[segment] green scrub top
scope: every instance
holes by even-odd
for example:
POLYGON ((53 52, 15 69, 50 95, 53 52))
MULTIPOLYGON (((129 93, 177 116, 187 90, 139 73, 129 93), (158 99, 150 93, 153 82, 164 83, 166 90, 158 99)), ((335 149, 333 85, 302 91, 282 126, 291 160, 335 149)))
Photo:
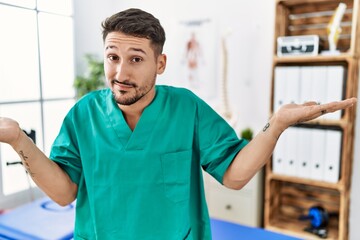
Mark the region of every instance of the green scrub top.
POLYGON ((109 89, 100 90, 89 94, 76 103, 65 118, 59 134, 52 147, 50 158, 61 166, 78 186, 74 239, 155 240, 211 239, 210 221, 205 198, 201 167, 221 183, 224 174, 235 155, 247 144, 246 140, 239 139, 233 130, 213 109, 191 92, 185 89, 166 86, 156 86, 156 94, 154 99, 144 110, 133 132, 129 128, 109 89))

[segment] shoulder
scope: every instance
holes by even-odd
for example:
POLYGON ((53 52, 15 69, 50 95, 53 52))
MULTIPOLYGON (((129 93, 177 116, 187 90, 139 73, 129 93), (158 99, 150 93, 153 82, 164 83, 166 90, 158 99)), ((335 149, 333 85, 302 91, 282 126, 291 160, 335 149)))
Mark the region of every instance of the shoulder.
POLYGON ((110 89, 108 88, 104 88, 106 89, 102 89, 90 92, 85 95, 78 100, 77 105, 86 104, 93 102, 99 101, 100 100, 106 98, 106 96, 110 95, 111 93, 110 89))
POLYGON ((156 87, 159 95, 163 95, 165 100, 165 104, 170 107, 172 111, 191 112, 196 112, 197 114, 208 113, 214 110, 202 99, 195 94, 195 93, 188 89, 180 87, 177 87, 160 85, 156 87))
POLYGON ((84 116, 88 115, 83 113, 88 113, 96 111, 103 108, 106 103, 106 101, 112 94, 109 88, 105 89, 104 89, 93 91, 85 95, 78 100, 70 110, 69 114, 78 116, 81 115, 86 115, 84 116))
POLYGON ((90 107, 95 104, 99 104, 105 101, 106 101, 107 97, 112 95, 110 89, 106 88, 107 89, 103 89, 90 92, 79 99, 74 106, 74 107, 78 108, 85 107, 90 107))
POLYGON ((181 102, 185 101, 190 102, 202 102, 202 100, 194 93, 190 90, 185 88, 179 87, 170 86, 164 85, 157 85, 157 90, 160 94, 164 94, 168 98, 174 99, 181 102))

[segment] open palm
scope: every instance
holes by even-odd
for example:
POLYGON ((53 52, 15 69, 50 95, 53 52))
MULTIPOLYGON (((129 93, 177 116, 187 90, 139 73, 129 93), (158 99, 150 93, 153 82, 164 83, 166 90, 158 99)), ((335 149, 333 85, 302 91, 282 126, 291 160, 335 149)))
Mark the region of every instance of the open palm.
POLYGON ((356 98, 350 98, 345 100, 336 102, 332 102, 320 105, 315 102, 307 102, 303 104, 287 104, 283 106, 276 112, 276 116, 278 120, 285 129, 289 126, 300 123, 312 120, 324 114, 333 112, 353 106, 357 100, 356 98))
POLYGON ((21 130, 18 123, 15 121, 9 118, 6 118, 0 117, 0 142, 8 143, 8 144, 12 145, 16 142, 19 137, 21 130))

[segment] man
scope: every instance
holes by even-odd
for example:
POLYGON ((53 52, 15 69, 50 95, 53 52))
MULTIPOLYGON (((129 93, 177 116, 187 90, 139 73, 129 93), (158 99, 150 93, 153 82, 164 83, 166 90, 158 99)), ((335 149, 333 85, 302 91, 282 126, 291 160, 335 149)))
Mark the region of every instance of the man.
POLYGON ((166 65, 166 56, 161 52, 165 41, 165 33, 158 20, 150 14, 138 9, 128 9, 112 16, 103 22, 104 58, 105 73, 109 89, 100 90, 89 94, 76 103, 66 116, 59 134, 55 141, 49 159, 42 153, 21 130, 17 122, 7 118, 0 118, 0 141, 10 144, 20 156, 27 170, 39 187, 55 201, 61 205, 66 205, 77 199, 74 239, 121 239, 132 240, 211 239, 209 219, 204 193, 201 168, 205 170, 225 186, 234 189, 241 189, 270 158, 278 138, 288 126, 315 118, 323 114, 352 106, 357 100, 352 99, 320 105, 312 102, 301 105, 292 104, 286 105, 273 115, 262 131, 248 144, 245 140, 238 139, 232 128, 205 103, 188 90, 165 86, 155 86, 156 75, 164 73, 166 65))

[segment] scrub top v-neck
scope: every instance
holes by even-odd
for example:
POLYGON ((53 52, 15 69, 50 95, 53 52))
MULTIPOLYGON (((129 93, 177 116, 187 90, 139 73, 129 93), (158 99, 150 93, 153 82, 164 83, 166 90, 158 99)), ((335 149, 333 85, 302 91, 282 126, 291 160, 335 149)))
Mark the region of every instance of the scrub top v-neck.
POLYGON ((78 186, 76 217, 74 239, 160 240, 199 239, 211 239, 209 217, 206 204, 201 169, 205 170, 221 183, 223 175, 236 154, 246 145, 246 141, 239 140, 231 127, 203 101, 186 89, 163 86, 156 86, 156 94, 154 100, 144 110, 134 130, 129 128, 109 89, 94 92, 81 99, 69 112, 65 118, 60 132, 53 145, 50 158, 61 166, 78 186))
POLYGON ((156 94, 153 100, 150 105, 145 108, 133 132, 128 125, 124 117, 122 112, 119 108, 117 104, 112 97, 107 99, 106 103, 103 107, 107 109, 106 115, 107 114, 111 125, 118 136, 121 143, 125 150, 138 149, 143 149, 147 143, 147 137, 151 135, 153 128, 152 126, 156 125, 158 115, 161 110, 161 105, 159 102, 163 101, 164 96, 156 94))

